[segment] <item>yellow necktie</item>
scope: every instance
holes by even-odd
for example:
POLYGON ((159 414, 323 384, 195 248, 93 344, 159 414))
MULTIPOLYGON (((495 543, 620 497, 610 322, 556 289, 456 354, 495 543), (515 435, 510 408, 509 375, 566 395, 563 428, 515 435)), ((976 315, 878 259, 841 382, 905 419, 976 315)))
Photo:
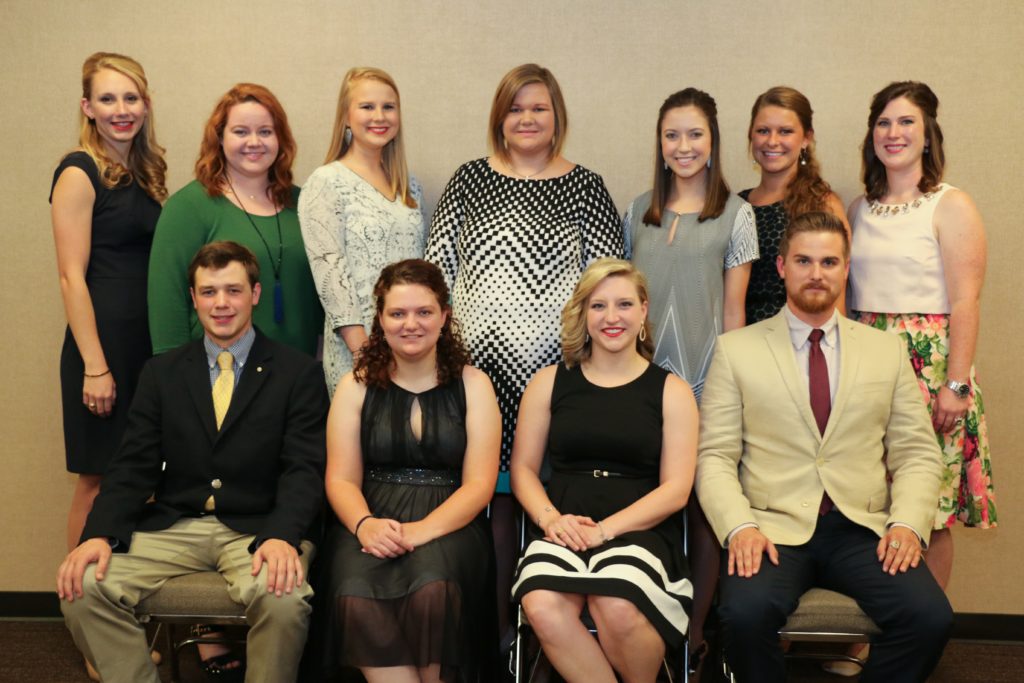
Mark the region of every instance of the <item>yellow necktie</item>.
MULTIPOLYGON (((214 406, 216 423, 219 431, 229 407, 234 386, 233 355, 227 351, 223 351, 217 355, 217 362, 221 372, 214 383, 212 390, 212 397, 214 406)), ((215 509, 215 503, 214 496, 210 495, 204 505, 205 511, 212 513, 215 509)))
POLYGON ((222 351, 217 357, 217 362, 220 369, 220 373, 212 388, 212 396, 217 427, 219 431, 229 407, 234 387, 233 355, 227 351, 222 351))

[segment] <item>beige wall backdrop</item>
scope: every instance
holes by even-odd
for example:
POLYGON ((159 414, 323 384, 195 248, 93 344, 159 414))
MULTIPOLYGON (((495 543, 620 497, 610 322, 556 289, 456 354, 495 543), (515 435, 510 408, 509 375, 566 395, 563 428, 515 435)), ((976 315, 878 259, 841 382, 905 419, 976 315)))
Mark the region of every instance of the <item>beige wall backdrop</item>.
POLYGON ((773 85, 787 84, 802 90, 815 106, 818 149, 826 177, 847 203, 858 194, 859 150, 871 95, 891 80, 926 80, 941 98, 940 120, 948 142, 948 180, 972 193, 985 219, 991 247, 977 360, 988 409, 1001 527, 991 532, 956 530, 957 557, 951 593, 957 611, 1024 614, 1024 592, 1016 569, 1024 541, 1023 468, 1016 444, 1024 443, 1018 403, 1021 324, 1020 266, 1024 240, 1020 231, 1024 93, 1024 6, 1015 0, 809 2, 669 1, 602 2, 530 0, 516 2, 318 1, 284 3, 277 0, 144 2, 4 0, 0 3, 0 116, 7 139, 0 171, 0 224, 4 233, 1 279, 0 447, 6 475, 0 478, 0 515, 5 541, 0 563, 0 591, 47 591, 64 549, 64 521, 73 480, 64 470, 57 364, 64 325, 46 197, 58 158, 75 145, 81 61, 96 49, 123 52, 141 60, 150 77, 159 139, 167 148, 172 192, 190 179, 202 127, 216 99, 238 80, 268 85, 284 103, 300 146, 295 179, 302 183, 326 153, 340 78, 351 65, 375 65, 390 71, 400 85, 410 169, 423 181, 429 212, 458 164, 485 153, 485 126, 491 98, 500 76, 517 64, 533 60, 553 69, 566 93, 571 125, 566 156, 602 174, 620 210, 650 183, 656 111, 666 95, 690 84, 707 90, 718 100, 726 175, 735 191, 756 183, 744 136, 754 96, 773 85))

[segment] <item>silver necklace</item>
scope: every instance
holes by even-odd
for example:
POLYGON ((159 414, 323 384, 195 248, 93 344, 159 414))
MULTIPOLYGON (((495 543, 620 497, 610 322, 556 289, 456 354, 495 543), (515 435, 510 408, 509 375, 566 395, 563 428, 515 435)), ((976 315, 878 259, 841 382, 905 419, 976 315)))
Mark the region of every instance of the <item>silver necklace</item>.
POLYGON ((503 164, 509 172, 519 179, 527 180, 531 180, 544 173, 550 166, 553 160, 549 159, 543 168, 537 172, 531 175, 525 175, 521 174, 508 162, 503 160, 503 164))

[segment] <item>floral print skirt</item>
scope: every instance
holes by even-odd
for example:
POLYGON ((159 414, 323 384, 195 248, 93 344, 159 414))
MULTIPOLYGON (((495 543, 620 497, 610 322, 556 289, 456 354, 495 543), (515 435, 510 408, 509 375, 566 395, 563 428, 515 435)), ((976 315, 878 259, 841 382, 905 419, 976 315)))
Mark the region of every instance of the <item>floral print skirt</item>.
MULTIPOLYGON (((965 420, 949 432, 936 434, 945 468, 939 494, 939 502, 934 529, 950 528, 958 520, 966 526, 988 528, 997 526, 996 501, 992 482, 990 454, 982 394, 972 365, 968 382, 971 388, 965 420)), ((891 314, 853 311, 853 319, 877 329, 896 333, 906 342, 910 358, 930 415, 938 391, 945 384, 949 334, 949 316, 945 314, 891 314)))

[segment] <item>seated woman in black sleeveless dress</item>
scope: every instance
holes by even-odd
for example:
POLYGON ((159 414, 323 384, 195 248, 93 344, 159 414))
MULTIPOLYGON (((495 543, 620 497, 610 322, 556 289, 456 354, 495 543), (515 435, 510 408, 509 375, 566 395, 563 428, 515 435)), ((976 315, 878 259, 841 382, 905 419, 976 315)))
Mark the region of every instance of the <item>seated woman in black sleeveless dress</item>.
POLYGON ((424 260, 407 260, 385 267, 374 288, 377 312, 370 336, 351 373, 341 379, 328 417, 326 493, 339 521, 327 545, 330 556, 329 628, 331 668, 357 666, 369 682, 473 681, 495 640, 492 603, 484 594, 493 588, 493 550, 484 513, 497 479, 501 423, 495 395, 487 375, 471 367, 448 304, 449 294, 440 270, 424 260))
POLYGON ((516 574, 512 597, 520 601, 548 659, 567 682, 612 683, 618 674, 626 683, 654 681, 667 648, 683 644, 693 592, 684 552, 680 510, 688 499, 695 472, 698 420, 694 396, 684 381, 650 362, 652 349, 646 280, 629 262, 603 258, 587 268, 562 314, 563 364, 542 369, 529 384, 522 400, 511 465, 512 488, 530 521, 527 545, 516 574), (597 627, 596 641, 579 618, 586 606, 597 627), (546 454, 552 473, 546 490, 538 475, 546 454))

